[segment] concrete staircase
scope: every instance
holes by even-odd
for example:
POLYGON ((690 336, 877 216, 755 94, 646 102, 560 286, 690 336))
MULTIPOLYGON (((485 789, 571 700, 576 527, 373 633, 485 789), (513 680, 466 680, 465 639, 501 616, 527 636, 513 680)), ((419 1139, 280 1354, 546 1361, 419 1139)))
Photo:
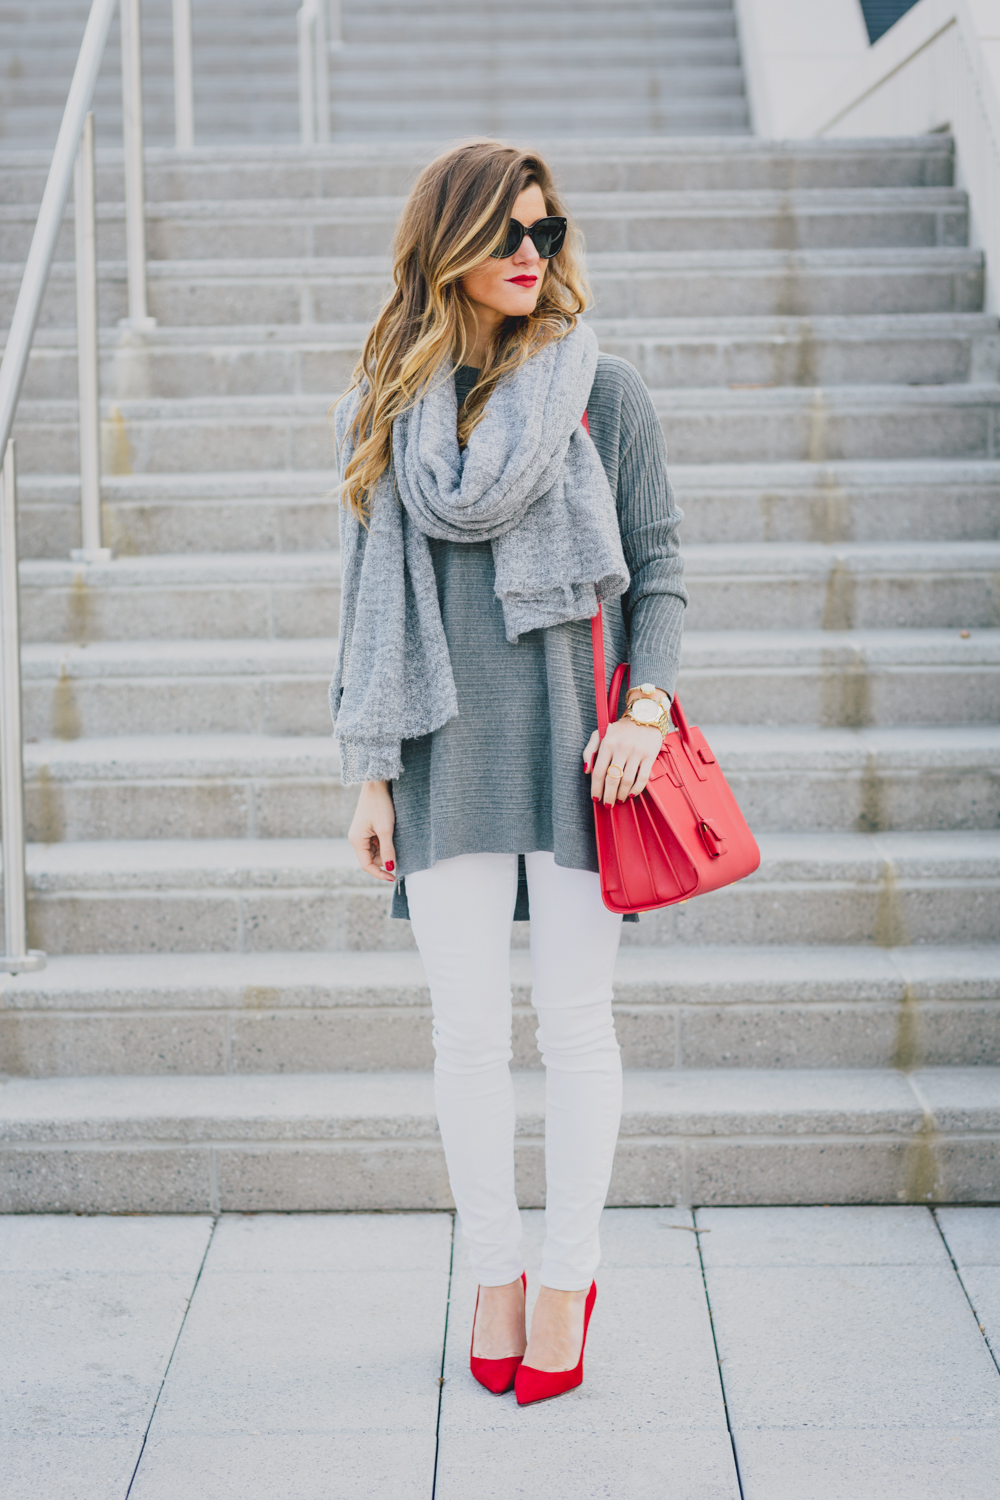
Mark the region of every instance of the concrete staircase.
MULTIPOLYGON (((623 136, 554 139, 550 153, 587 238, 601 345, 634 361, 655 393, 682 505, 691 594, 680 691, 689 714, 704 727, 760 840, 764 863, 751 880, 625 928, 616 1000, 628 1079, 612 1202, 990 1201, 1000 1198, 1000 335, 983 311, 983 257, 971 248, 949 139, 783 143, 623 136)), ((442 1207, 450 1201, 432 1110, 427 992, 407 924, 387 920, 385 893, 362 878, 344 838, 355 796, 339 786, 326 702, 337 616, 337 522, 328 407, 342 388, 385 282, 387 235, 425 148, 371 139, 308 152, 282 144, 149 152, 150 335, 117 328, 125 310, 120 155, 99 157, 106 531, 115 561, 86 569, 66 561, 78 539, 72 265, 68 230, 51 285, 18 419, 31 941, 51 954, 48 969, 0 987, 1 1210, 442 1207)), ((44 173, 43 154, 10 150, 0 157, 0 325, 8 321, 44 173)), ((541 1105, 525 952, 515 951, 515 1049, 522 1106, 518 1162, 523 1201, 542 1202, 541 1105)), ((729 7, 622 7, 651 27, 733 32, 729 7)), ((491 6, 431 7, 423 39, 491 36, 491 6)), ((617 11, 577 6, 578 36, 606 58, 631 35, 617 11)), ((368 7, 396 39, 418 34, 416 5, 368 7)), ((554 2, 537 15, 543 30, 566 15, 554 2)))
MULTIPOLYGON (((440 139, 477 133, 542 133, 548 138, 578 134, 744 133, 748 123, 731 0, 595 0, 546 0, 540 5, 489 0, 341 0, 344 45, 331 51, 331 123, 337 139, 440 139)), ((196 140, 200 143, 299 140, 296 0, 196 0, 192 7, 196 140)), ((91 0, 9 0, 0 16, 0 142, 53 145, 91 0)), ((145 128, 150 143, 172 144, 174 128, 171 0, 142 0, 145 128)), ((95 102, 99 138, 120 140, 120 56, 115 22, 95 102)))

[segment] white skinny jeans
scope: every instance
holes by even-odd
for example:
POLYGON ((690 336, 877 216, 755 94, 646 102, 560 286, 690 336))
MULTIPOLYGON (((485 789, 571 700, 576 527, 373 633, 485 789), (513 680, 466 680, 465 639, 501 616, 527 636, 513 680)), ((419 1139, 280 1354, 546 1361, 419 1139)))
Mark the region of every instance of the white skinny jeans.
MULTIPOLYGON (((524 1268, 514 1180, 515 1103, 509 1067, 511 1048, 510 936, 517 886, 517 854, 480 853, 453 857, 405 878, 411 922, 430 986, 434 1027, 436 1106, 452 1190, 479 1283, 501 1286, 517 1279, 524 1268)), ((550 1288, 573 1291, 588 1289, 599 1262, 599 1222, 610 1180, 621 1114, 622 1074, 612 1014, 612 976, 622 921, 602 905, 598 874, 556 866, 552 853, 536 852, 525 855, 531 913, 530 944, 533 1001, 539 1020, 536 1037, 546 1070, 545 1154, 546 1164, 546 1229, 540 1281, 550 1288)))

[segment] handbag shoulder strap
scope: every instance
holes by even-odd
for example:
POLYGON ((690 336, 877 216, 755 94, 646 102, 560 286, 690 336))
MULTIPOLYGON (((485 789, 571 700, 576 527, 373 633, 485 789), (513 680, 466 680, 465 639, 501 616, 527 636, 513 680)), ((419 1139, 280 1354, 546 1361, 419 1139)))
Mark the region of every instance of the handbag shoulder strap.
MULTIPOLYGON (((596 706, 599 735, 602 740, 607 731, 611 713, 616 712, 622 681, 627 681, 629 670, 627 662, 616 666, 610 687, 605 694, 606 677, 602 602, 598 601, 596 613, 591 617, 592 648, 596 706)), ((671 699, 671 717, 675 726, 679 731, 685 747, 689 747, 690 735, 688 725, 676 695, 671 699)), ((590 430, 586 410, 580 420, 589 436, 590 430)))
POLYGON ((597 611, 591 618, 592 646, 596 706, 599 734, 602 741, 607 731, 609 720, 605 682, 605 661, 602 604, 598 601, 597 611))
MULTIPOLYGON (((617 705, 623 679, 627 679, 629 669, 626 662, 617 666, 609 690, 606 686, 606 677, 602 603, 598 600, 596 613, 591 617, 592 649, 596 708, 599 734, 602 740, 606 734, 611 714, 617 712, 617 705)), ((588 415, 585 409, 581 421, 586 432, 590 435, 588 415)))
MULTIPOLYGON (((591 617, 592 647, 596 706, 599 734, 602 740, 607 731, 609 718, 606 696, 604 643, 603 628, 603 614, 601 601, 598 600, 596 613, 591 617)), ((590 433, 588 414, 585 409, 581 422, 589 437, 590 433)))

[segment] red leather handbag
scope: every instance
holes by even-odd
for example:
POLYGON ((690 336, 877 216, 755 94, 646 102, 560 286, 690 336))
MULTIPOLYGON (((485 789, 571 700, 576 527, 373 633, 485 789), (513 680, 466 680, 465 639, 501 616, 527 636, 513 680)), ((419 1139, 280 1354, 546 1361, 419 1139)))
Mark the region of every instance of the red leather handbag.
MULTIPOLYGON (((678 698, 672 699, 671 717, 678 733, 667 733, 642 794, 609 806, 594 801, 595 827, 603 902, 611 911, 624 914, 664 907, 742 879, 760 866, 760 852, 717 762, 699 728, 688 725, 678 698)), ((610 719, 617 718, 620 691, 628 685, 629 664, 617 665, 606 699, 602 608, 599 604, 591 623, 598 727, 603 741, 610 719)))

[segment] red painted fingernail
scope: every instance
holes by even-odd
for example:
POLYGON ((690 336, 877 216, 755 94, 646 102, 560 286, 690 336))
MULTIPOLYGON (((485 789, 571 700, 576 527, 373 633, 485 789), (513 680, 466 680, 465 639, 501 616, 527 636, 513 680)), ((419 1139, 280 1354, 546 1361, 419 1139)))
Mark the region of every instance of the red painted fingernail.
POLYGON ((385 861, 385 869, 390 872, 394 870, 394 861, 385 861))

